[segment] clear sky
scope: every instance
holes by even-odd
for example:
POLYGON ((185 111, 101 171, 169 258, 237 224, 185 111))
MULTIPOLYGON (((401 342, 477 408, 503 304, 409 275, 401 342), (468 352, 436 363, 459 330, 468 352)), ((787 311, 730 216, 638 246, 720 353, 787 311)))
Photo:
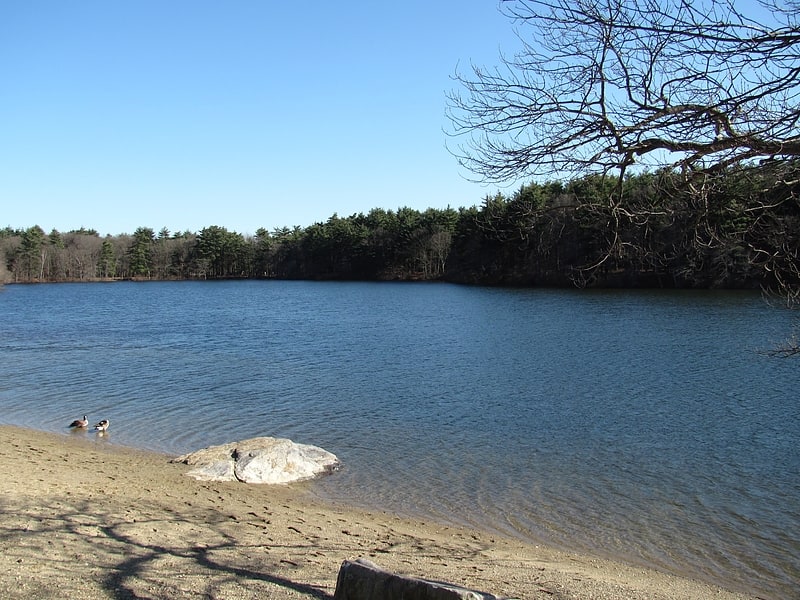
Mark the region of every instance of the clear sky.
POLYGON ((306 226, 332 216, 407 206, 417 209, 471 206, 498 188, 472 183, 447 149, 446 93, 458 87, 451 77, 460 64, 496 65, 501 51, 513 51, 516 40, 511 22, 499 13, 495 0, 406 0, 402 2, 238 0, 224 3, 218 0, 29 0, 0 3, 0 227, 40 227, 64 232, 86 226, 104 234, 132 233, 138 226, 192 232, 214 224, 248 235, 261 227, 306 226))

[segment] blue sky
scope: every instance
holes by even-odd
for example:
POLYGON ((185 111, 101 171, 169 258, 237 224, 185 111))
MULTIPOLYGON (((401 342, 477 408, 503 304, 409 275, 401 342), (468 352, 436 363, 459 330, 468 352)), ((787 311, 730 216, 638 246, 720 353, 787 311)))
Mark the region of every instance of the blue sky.
POLYGON ((323 221, 335 213, 345 216, 375 208, 471 206, 498 189, 470 182, 446 147, 446 93, 457 86, 451 79, 459 64, 495 65, 500 52, 516 47, 512 24, 499 12, 495 0, 412 0, 398 3, 246 0, 223 2, 207 0, 50 1, 28 0, 0 4, 0 226, 27 227, 38 224, 47 231, 93 228, 103 235, 133 232, 138 226, 192 232, 214 224, 243 233, 323 221))

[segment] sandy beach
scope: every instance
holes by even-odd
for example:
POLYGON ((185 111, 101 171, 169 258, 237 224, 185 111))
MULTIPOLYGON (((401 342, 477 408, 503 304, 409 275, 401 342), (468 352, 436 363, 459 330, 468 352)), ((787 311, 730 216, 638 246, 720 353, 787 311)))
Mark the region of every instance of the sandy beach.
POLYGON ((341 561, 364 557, 396 573, 445 581, 510 598, 553 599, 701 599, 730 600, 748 598, 716 587, 647 570, 504 539, 491 534, 321 503, 307 492, 307 486, 255 486, 238 483, 201 483, 185 475, 188 466, 170 463, 170 456, 114 446, 91 433, 84 435, 59 435, 0 425, 0 472, 2 479, 0 530, 0 597, 33 599, 172 598, 332 598, 341 561))

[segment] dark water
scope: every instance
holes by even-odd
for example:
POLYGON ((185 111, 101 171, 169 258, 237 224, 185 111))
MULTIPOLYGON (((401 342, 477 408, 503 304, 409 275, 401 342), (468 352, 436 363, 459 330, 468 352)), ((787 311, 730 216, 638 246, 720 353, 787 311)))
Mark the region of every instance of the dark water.
POLYGON ((282 282, 185 282, 9 286, 0 292, 0 422, 62 433, 67 422, 87 412, 90 419, 110 418, 112 443, 175 453, 258 435, 280 436, 325 447, 344 460, 345 469, 311 485, 316 495, 363 506, 464 524, 647 565, 769 598, 797 597, 800 570, 800 359, 769 358, 762 353, 789 335, 794 316, 749 293, 625 292, 491 289, 445 285, 282 282))

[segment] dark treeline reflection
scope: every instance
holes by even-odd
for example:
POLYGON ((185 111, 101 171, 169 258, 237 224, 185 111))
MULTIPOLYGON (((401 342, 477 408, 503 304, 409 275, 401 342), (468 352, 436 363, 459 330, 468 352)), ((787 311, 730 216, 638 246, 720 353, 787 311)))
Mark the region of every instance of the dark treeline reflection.
POLYGON ((671 172, 647 173, 626 178, 620 191, 619 182, 592 175, 569 182, 532 183, 511 194, 499 193, 470 208, 374 210, 345 217, 335 214, 326 221, 303 228, 257 229, 255 235, 246 235, 211 225, 198 232, 173 232, 142 227, 130 234, 100 236, 93 230, 44 232, 39 226, 0 230, 0 278, 5 282, 84 281, 111 279, 189 279, 256 278, 353 280, 434 280, 495 285, 586 285, 590 286, 771 288, 797 285, 800 212, 797 182, 780 180, 765 167, 735 170, 712 189, 700 191, 679 184, 679 174, 671 172), (621 196, 623 203, 608 199, 621 196))

